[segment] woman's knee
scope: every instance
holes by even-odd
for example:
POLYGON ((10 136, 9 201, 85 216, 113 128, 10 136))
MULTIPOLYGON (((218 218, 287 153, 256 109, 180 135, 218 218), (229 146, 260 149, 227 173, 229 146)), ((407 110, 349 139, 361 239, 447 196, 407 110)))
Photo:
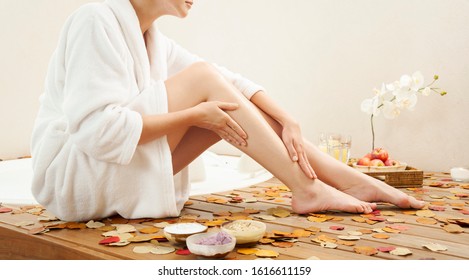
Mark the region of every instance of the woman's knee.
POLYGON ((193 77, 197 78, 197 81, 202 82, 210 82, 212 81, 217 82, 221 81, 226 82, 226 81, 219 71, 211 64, 210 63, 201 61, 202 62, 198 62, 194 63, 187 68, 187 71, 189 71, 193 77))

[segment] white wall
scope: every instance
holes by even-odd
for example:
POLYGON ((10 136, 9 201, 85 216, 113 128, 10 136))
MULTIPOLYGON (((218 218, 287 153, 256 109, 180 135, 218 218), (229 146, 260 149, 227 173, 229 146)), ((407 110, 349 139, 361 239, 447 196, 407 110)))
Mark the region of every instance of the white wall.
MULTIPOLYGON (((320 131, 340 131, 353 136, 353 156, 359 157, 370 150, 371 142, 369 117, 360 111, 360 101, 373 95, 372 89, 384 82, 391 82, 406 74, 420 70, 428 80, 435 74, 441 75, 438 85, 450 92, 444 98, 436 95, 420 98, 414 112, 403 112, 398 119, 391 121, 376 117, 376 146, 386 147, 394 157, 421 169, 446 171, 452 166, 469 166, 469 149, 467 145, 469 135, 469 0, 295 0, 289 1, 271 0, 196 0, 188 19, 163 18, 160 23, 161 30, 191 51, 207 59, 228 67, 265 86, 272 97, 282 104, 302 123, 304 135, 315 142, 320 131)), ((41 91, 48 59, 55 45, 61 25, 70 12, 80 4, 93 1, 29 0, 0 0, 0 35, 3 41, 0 47, 1 75, 0 132, 0 158, 20 156, 29 153, 30 132, 37 108, 37 98, 41 91)))

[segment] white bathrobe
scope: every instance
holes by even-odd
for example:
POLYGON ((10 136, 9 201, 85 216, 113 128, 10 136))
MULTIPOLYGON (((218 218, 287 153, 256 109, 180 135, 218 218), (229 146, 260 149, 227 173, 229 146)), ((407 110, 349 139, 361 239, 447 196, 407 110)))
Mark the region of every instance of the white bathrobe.
MULTIPOLYGON (((177 216, 189 196, 188 168, 173 177, 171 154, 165 136, 144 145, 138 145, 142 129, 142 115, 167 113, 167 94, 164 83, 167 78, 195 62, 201 59, 191 54, 166 37, 153 25, 143 38, 135 11, 128 0, 109 0, 102 3, 94 3, 85 5, 72 14, 65 24, 56 50, 51 60, 32 139, 33 175, 32 190, 36 200, 62 220, 85 220, 101 218, 116 214, 128 218, 177 216)), ((243 94, 248 98, 263 88, 238 75, 218 66, 219 71, 243 94)))

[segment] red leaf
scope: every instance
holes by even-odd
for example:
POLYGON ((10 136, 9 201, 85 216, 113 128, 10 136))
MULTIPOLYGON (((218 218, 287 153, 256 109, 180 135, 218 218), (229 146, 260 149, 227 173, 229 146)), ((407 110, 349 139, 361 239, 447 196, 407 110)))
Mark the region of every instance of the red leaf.
POLYGON ((469 210, 463 209, 464 210, 460 210, 459 212, 465 215, 469 215, 469 210))
POLYGON ((188 250, 190 249, 178 249, 175 253, 178 255, 189 255, 192 253, 188 250))
POLYGON ((428 207, 430 210, 437 211, 445 211, 446 209, 447 208, 443 206, 431 205, 428 207))
POLYGON ((113 236, 108 238, 107 238, 100 241, 99 242, 100 245, 104 245, 112 243, 115 243, 120 241, 120 238, 117 236, 113 236))
POLYGON ((386 218, 381 216, 372 216, 374 217, 370 217, 367 219, 374 221, 381 222, 386 221, 386 218))
POLYGON ((409 226, 396 224, 395 225, 393 224, 389 225, 387 225, 387 227, 397 230, 404 231, 410 229, 410 227, 409 226))
POLYGON ((378 247, 377 250, 381 252, 389 252, 397 248, 393 246, 389 246, 387 247, 378 247))
POLYGON ((0 207, 0 213, 5 213, 12 212, 13 209, 5 207, 0 207))
POLYGON ((330 226, 330 229, 333 230, 340 230, 338 231, 344 230, 344 226, 330 226))

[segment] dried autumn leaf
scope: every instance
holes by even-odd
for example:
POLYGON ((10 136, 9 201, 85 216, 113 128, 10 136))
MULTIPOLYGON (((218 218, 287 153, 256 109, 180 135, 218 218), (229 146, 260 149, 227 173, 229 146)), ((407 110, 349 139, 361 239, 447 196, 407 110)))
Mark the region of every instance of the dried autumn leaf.
POLYGON ((379 222, 377 221, 372 221, 374 220, 367 219, 365 222, 370 225, 374 225, 375 224, 379 222))
POLYGON ((341 231, 345 229, 345 227, 343 226, 331 226, 329 227, 332 231, 333 230, 341 231))
POLYGON ((258 219, 263 220, 271 221, 276 220, 276 218, 270 215, 263 215, 259 214, 261 215, 253 215, 253 217, 258 219))
POLYGON ((130 244, 130 242, 126 240, 122 240, 124 241, 114 242, 116 243, 112 243, 106 244, 109 246, 115 247, 119 247, 128 246, 126 245, 130 244))
POLYGON ((321 232, 321 229, 313 226, 309 227, 304 229, 307 231, 310 231, 314 233, 321 232))
POLYGON ((416 210, 416 215, 420 217, 424 217, 429 218, 436 216, 436 214, 430 210, 418 210, 417 212, 416 210))
POLYGON ((392 218, 387 218, 386 221, 388 223, 392 223, 390 224, 397 223, 404 223, 405 221, 405 220, 397 218, 396 218, 390 217, 392 218))
POLYGON ((144 242, 149 241, 155 238, 157 236, 153 235, 139 235, 135 236, 132 236, 126 239, 127 241, 132 242, 138 243, 139 242, 144 242))
POLYGON ((276 241, 270 244, 274 245, 273 246, 281 248, 289 248, 293 247, 294 243, 290 242, 284 242, 276 241))
POLYGON ((340 245, 351 246, 355 246, 356 244, 356 242, 352 241, 342 240, 338 240, 336 244, 340 245))
POLYGON ((111 231, 113 231, 117 228, 114 226, 103 226, 99 228, 96 228, 100 231, 106 232, 111 231))
POLYGON ((93 229, 97 229, 102 227, 106 225, 105 224, 100 222, 96 222, 92 220, 90 220, 90 221, 86 223, 86 227, 89 228, 93 229))
POLYGON ((153 234, 159 232, 160 229, 155 227, 144 227, 146 228, 142 228, 138 230, 140 233, 147 234, 153 234))
POLYGON ((118 233, 123 233, 136 232, 137 230, 133 225, 127 224, 112 224, 112 226, 115 226, 118 233))
POLYGON ((329 242, 320 242, 320 246, 324 248, 334 249, 338 247, 339 246, 335 243, 329 242))
POLYGON ((436 223, 438 222, 434 219, 432 218, 428 218, 420 217, 422 218, 417 218, 416 221, 417 222, 421 224, 430 225, 438 224, 436 223))
POLYGON ((342 240, 352 241, 356 241, 361 239, 361 237, 357 235, 341 235, 337 236, 337 237, 342 240))
POLYGON ((386 221, 386 218, 381 216, 374 216, 367 219, 373 221, 378 222, 382 222, 386 221))
POLYGON ((395 212, 391 211, 381 211, 381 215, 386 216, 395 216, 396 214, 395 212))
POLYGON ((0 213, 8 213, 13 211, 13 210, 12 208, 4 207, 0 207, 0 213))
POLYGON ((416 211, 412 210, 407 210, 409 211, 402 211, 403 214, 408 215, 416 215, 416 211))
POLYGON ((237 251, 237 253, 244 255, 252 255, 256 253, 259 249, 253 248, 239 248, 237 251))
POLYGON ((215 220, 211 221, 208 221, 204 223, 205 226, 212 227, 219 226, 226 222, 225 220, 215 220))
POLYGON ((384 232, 391 233, 400 233, 400 230, 393 228, 389 227, 385 227, 382 229, 384 232))
POLYGON ((373 230, 369 229, 359 229, 358 231, 363 233, 364 234, 369 234, 373 233, 373 230))
POLYGON ((367 219, 366 219, 362 217, 352 217, 352 221, 354 221, 360 223, 365 223, 367 219))
POLYGON ((290 211, 283 209, 276 208, 276 209, 272 211, 272 215, 280 218, 285 218, 291 215, 290 211))
POLYGON ((398 256, 404 256, 411 255, 412 253, 412 251, 408 250, 410 249, 399 247, 397 247, 397 248, 389 252, 390 254, 398 256))
POLYGON ((86 224, 84 223, 71 222, 67 222, 65 227, 68 229, 83 229, 87 228, 86 224))
POLYGON ((155 248, 152 246, 136 246, 133 248, 133 252, 139 254, 145 254, 150 253, 151 249, 155 248))
POLYGON ((297 237, 310 237, 312 233, 313 232, 302 229, 295 229, 292 234, 297 237))
POLYGON ((355 236, 362 236, 363 234, 362 232, 358 231, 351 231, 347 232, 348 235, 355 236))
POLYGON ((375 233, 377 234, 373 234, 372 237, 378 239, 389 239, 390 237, 389 235, 381 233, 375 233))
POLYGON ((258 242, 261 244, 269 244, 275 242, 275 239, 267 238, 261 238, 258 242))
POLYGON ((374 255, 378 253, 378 250, 373 247, 367 246, 355 246, 354 248, 354 252, 365 255, 370 256, 374 255))
POLYGON ((396 249, 396 247, 392 246, 388 246, 386 247, 378 247, 377 250, 381 252, 388 252, 392 251, 396 249))
POLYGON ((20 221, 22 222, 18 222, 14 224, 17 227, 23 227, 30 226, 35 224, 35 222, 31 221, 20 221))
POLYGON ((448 232, 451 233, 463 233, 464 231, 464 229, 460 226, 456 224, 450 224, 443 226, 443 229, 448 232))
POLYGON ((193 205, 194 202, 189 200, 185 202, 184 205, 184 206, 188 206, 193 205))
POLYGON ((443 206, 433 205, 429 205, 429 207, 427 207, 431 210, 436 211, 445 211, 446 209, 447 208, 443 206))
POLYGON ((275 251, 271 250, 265 250, 261 249, 261 250, 256 251, 255 255, 258 257, 262 257, 271 258, 269 257, 275 258, 279 256, 279 253, 275 251))
POLYGON ((156 246, 150 250, 150 253, 158 255, 162 255, 171 253, 175 251, 176 249, 174 247, 168 246, 156 246))
POLYGON ((111 243, 115 243, 120 241, 120 238, 117 236, 112 236, 107 238, 106 238, 100 241, 99 242, 100 245, 106 245, 111 243))
POLYGON ((398 224, 395 225, 393 224, 389 225, 386 227, 388 228, 394 229, 400 231, 405 231, 410 229, 410 227, 406 225, 402 225, 398 224))
POLYGON ((41 226, 39 227, 30 229, 29 231, 28 229, 28 233, 33 235, 46 233, 47 231, 48 233, 49 229, 44 227, 45 226, 41 226))
POLYGON ((329 220, 328 218, 324 218, 318 217, 311 216, 307 217, 307 220, 311 222, 321 223, 325 222, 329 220))
POLYGON ((175 254, 180 255, 190 255, 191 253, 189 249, 179 249, 177 250, 176 250, 175 254))
POLYGON ((446 251, 447 249, 448 248, 440 244, 434 243, 428 243, 421 246, 423 247, 430 250, 434 252, 441 251, 446 251))

